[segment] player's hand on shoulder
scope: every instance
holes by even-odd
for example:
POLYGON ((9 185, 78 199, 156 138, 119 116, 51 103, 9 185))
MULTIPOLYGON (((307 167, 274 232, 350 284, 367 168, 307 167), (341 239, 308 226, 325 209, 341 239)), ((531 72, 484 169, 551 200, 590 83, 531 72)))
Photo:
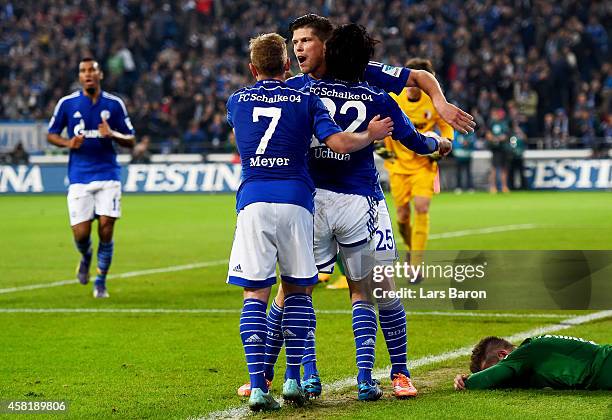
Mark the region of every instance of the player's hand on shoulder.
POLYGON ((446 138, 439 138, 439 153, 441 157, 447 156, 452 150, 452 142, 446 138))
POLYGON ((386 137, 391 135, 393 130, 393 123, 392 119, 388 117, 384 119, 380 119, 380 115, 376 115, 369 123, 367 129, 369 138, 375 141, 383 139, 386 137))
POLYGON ((112 131, 108 123, 105 118, 102 118, 102 123, 98 125, 98 130, 103 137, 111 137, 112 135, 112 131))
POLYGON ((457 391, 461 391, 466 389, 465 384, 465 382, 469 376, 468 374, 460 374, 456 376, 454 380, 454 389, 457 391))
POLYGON ((82 135, 77 135, 71 138, 69 142, 68 148, 73 149, 79 149, 81 146, 84 140, 84 136, 81 134, 82 135))

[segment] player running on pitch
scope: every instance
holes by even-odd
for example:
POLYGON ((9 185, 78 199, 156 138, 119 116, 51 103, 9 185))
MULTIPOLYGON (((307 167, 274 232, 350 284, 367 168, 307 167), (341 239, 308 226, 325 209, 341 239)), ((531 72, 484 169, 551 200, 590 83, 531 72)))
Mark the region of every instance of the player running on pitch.
POLYGON ((270 395, 264 374, 264 355, 268 332, 266 314, 271 287, 276 281, 276 267, 278 263, 285 295, 283 302, 284 314, 280 327, 286 343, 287 366, 283 388, 283 399, 301 404, 306 398, 300 382, 300 368, 312 313, 311 286, 317 282, 317 272, 313 252, 313 200, 314 186, 307 167, 307 153, 313 134, 338 153, 348 153, 358 150, 391 133, 393 125, 389 119, 380 120, 373 118, 365 131, 358 133, 344 133, 334 122, 321 100, 314 95, 290 88, 284 82, 284 75, 289 67, 285 40, 277 34, 266 34, 253 39, 250 44, 251 60, 249 67, 258 83, 233 93, 227 104, 227 120, 234 130, 243 170, 242 182, 237 193, 237 225, 230 258, 227 282, 242 287, 244 291, 244 301, 240 321, 240 334, 245 353, 250 379, 249 406, 254 411, 278 409, 279 405, 270 395))
POLYGON ((612 390, 612 345, 598 345, 591 341, 567 336, 543 335, 526 339, 517 347, 502 338, 492 336, 482 339, 473 349, 470 368, 472 375, 457 375, 454 381, 455 390, 507 388, 542 388, 565 389, 612 390))
POLYGON ((79 79, 82 89, 60 99, 50 120, 47 139, 52 144, 70 149, 68 169, 69 188, 67 197, 70 221, 76 246, 82 256, 77 271, 77 277, 80 283, 86 285, 89 281, 89 274, 93 251, 90 237, 92 221, 96 216, 99 220, 98 225, 99 245, 97 255, 97 274, 94 285, 93 294, 95 298, 108 298, 106 278, 112 260, 114 247, 113 234, 115 221, 121 216, 121 195, 120 168, 117 162, 114 143, 124 147, 133 147, 135 142, 134 131, 127 113, 126 107, 121 99, 102 90, 100 85, 103 75, 98 63, 93 58, 84 58, 79 64, 79 79), (62 138, 61 133, 67 127, 68 138, 62 138))

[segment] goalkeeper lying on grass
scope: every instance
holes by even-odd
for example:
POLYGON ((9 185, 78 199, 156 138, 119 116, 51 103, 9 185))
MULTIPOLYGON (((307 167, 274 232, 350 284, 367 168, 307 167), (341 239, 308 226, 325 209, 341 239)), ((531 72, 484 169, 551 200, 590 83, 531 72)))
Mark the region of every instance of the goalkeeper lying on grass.
POLYGON ((470 375, 456 375, 454 382, 455 390, 474 389, 519 388, 583 389, 590 390, 612 390, 612 345, 598 345, 591 341, 567 336, 543 335, 526 339, 517 347, 502 338, 494 337, 486 337, 475 346, 472 352, 470 370, 474 373, 470 375))

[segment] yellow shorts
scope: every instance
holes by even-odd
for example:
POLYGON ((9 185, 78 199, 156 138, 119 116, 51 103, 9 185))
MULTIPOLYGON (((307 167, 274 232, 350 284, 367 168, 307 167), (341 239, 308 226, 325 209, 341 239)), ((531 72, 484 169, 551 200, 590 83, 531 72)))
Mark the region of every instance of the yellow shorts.
POLYGON ((435 171, 424 170, 411 174, 405 174, 389 173, 391 193, 396 207, 404 206, 410 202, 414 196, 418 196, 431 198, 434 193, 434 182, 436 175, 435 171))

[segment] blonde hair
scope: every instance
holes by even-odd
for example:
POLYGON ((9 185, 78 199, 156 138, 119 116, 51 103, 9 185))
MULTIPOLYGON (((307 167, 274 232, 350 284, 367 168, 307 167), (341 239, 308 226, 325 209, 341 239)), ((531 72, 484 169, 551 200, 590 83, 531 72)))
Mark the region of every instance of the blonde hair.
POLYGON ((406 67, 416 70, 424 70, 432 74, 436 74, 435 73, 432 62, 429 59, 417 57, 411 59, 406 62, 406 67))
POLYGON ((252 38, 249 43, 250 57, 251 62, 261 74, 272 77, 284 74, 285 67, 288 57, 286 41, 283 37, 275 33, 268 33, 252 38))

